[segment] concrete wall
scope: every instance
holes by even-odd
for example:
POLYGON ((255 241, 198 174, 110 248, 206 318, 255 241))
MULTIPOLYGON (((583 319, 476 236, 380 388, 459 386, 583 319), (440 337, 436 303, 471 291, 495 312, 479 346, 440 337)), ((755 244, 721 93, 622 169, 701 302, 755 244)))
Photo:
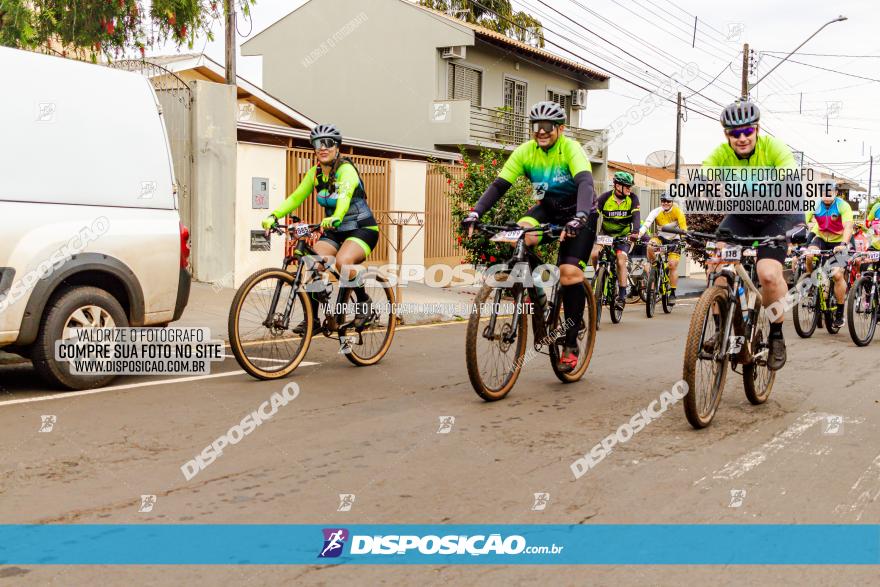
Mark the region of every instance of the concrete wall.
POLYGON ((432 124, 430 118, 433 100, 437 93, 436 68, 438 47, 473 44, 473 32, 465 27, 445 20, 400 0, 322 0, 308 2, 242 46, 242 55, 263 55, 263 84, 266 91, 321 122, 333 122, 346 134, 383 142, 423 148, 434 148, 432 124))
POLYGON ((223 287, 239 287, 246 277, 261 268, 280 266, 284 251, 284 238, 273 234, 271 244, 271 251, 250 251, 250 231, 261 229, 261 221, 282 203, 287 196, 285 192, 286 178, 286 149, 281 147, 245 144, 238 144, 236 165, 235 240, 235 257, 234 276, 230 279, 224 280, 223 287), (269 209, 252 209, 252 179, 255 177, 269 178, 269 209))
POLYGON ((191 232, 193 272, 195 279, 209 282, 222 280, 233 271, 235 241, 236 151, 237 139, 236 120, 237 114, 236 91, 235 87, 199 80, 190 83, 193 90, 193 125, 194 185, 191 209, 191 232))

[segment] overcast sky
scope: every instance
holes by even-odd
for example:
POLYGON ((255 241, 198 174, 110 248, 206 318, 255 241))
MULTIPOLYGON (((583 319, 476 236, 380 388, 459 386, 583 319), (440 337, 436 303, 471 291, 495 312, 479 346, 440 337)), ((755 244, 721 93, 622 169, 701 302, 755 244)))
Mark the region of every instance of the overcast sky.
MULTIPOLYGON (((760 52, 780 52, 759 55, 758 76, 766 72, 782 58, 826 22, 842 14, 849 19, 829 25, 791 58, 832 71, 786 62, 751 91, 762 110, 762 122, 768 130, 811 159, 867 184, 869 150, 875 146, 880 163, 880 83, 834 73, 843 72, 880 81, 880 39, 876 35, 880 22, 877 3, 867 0, 841 0, 837 2, 775 0, 714 3, 692 0, 516 0, 513 5, 535 15, 545 26, 547 49, 569 58, 582 57, 612 74, 610 89, 591 93, 583 126, 603 129, 643 98, 648 92, 624 81, 623 77, 655 91, 663 77, 681 70, 681 63, 696 62, 701 74, 681 88, 686 97, 700 90, 685 103, 712 116, 711 120, 691 110, 683 124, 682 153, 687 163, 698 163, 723 139, 717 117, 722 105, 731 102, 739 89, 743 42, 760 52), (878 55, 871 58, 814 56, 810 54, 878 55), (694 15, 698 18, 696 49, 692 48, 694 15), (634 56, 630 57, 609 43, 615 43, 634 56), (830 112, 826 133, 826 114, 830 112)), ((622 136, 610 145, 610 159, 643 163, 652 151, 675 148, 675 103, 667 102, 642 120, 627 126, 622 136)), ((253 8, 253 24, 239 19, 239 43, 263 30, 305 2, 301 0, 259 0, 253 8)), ((199 40, 194 47, 222 63, 224 59, 224 34, 218 23, 214 41, 199 40)), ((261 58, 239 57, 238 74, 258 84, 262 83, 261 58)), ((875 194, 880 179, 874 174, 875 194)), ((153 53, 175 51, 166 47, 153 53)))

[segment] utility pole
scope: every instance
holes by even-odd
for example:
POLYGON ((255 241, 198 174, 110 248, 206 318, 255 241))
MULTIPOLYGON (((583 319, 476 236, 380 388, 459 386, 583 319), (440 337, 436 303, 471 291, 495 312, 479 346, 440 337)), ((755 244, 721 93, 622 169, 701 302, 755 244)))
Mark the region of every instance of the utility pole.
POLYGON ((799 110, 799 114, 802 114, 802 104, 803 92, 800 93, 799 110))
POLYGON ((870 160, 869 173, 868 200, 869 206, 871 201, 872 187, 872 179, 873 161, 873 157, 871 153, 870 160))
POLYGON ((694 31, 693 33, 692 48, 695 48, 695 43, 697 28, 698 21, 698 17, 696 16, 695 15, 694 31))
POLYGON ((680 173, 680 162, 681 132, 682 110, 682 93, 678 91, 677 98, 676 143, 675 156, 675 179, 678 180, 680 173))
POLYGON ((749 72, 749 44, 745 43, 743 46, 742 77, 741 82, 741 93, 743 99, 747 99, 749 92, 748 80, 749 72))
POLYGON ((236 17, 234 5, 231 0, 224 0, 224 9, 226 14, 225 59, 226 83, 229 85, 236 85, 236 17))

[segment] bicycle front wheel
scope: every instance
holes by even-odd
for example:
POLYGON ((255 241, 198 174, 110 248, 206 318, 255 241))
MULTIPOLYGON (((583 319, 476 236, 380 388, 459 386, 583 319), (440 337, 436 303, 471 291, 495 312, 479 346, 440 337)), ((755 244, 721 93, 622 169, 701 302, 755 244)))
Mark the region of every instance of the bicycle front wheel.
POLYGON ((596 338, 596 324, 597 318, 595 296, 589 283, 585 278, 583 285, 586 298, 584 310, 579 325, 574 325, 570 317, 566 316, 564 322, 561 317, 564 313, 559 300, 554 304, 553 313, 550 318, 549 331, 554 335, 554 339, 549 342, 549 352, 551 365, 555 375, 564 383, 570 383, 580 380, 587 371, 594 349, 596 338), (565 344, 566 334, 569 328, 578 328, 577 342, 578 352, 578 364, 571 372, 565 373, 558 370, 558 361, 565 344))
POLYGON ((293 275, 281 269, 263 269, 249 276, 235 294, 228 319, 228 331, 231 349, 240 366, 253 377, 265 380, 279 379, 288 375, 296 369, 306 355, 311 339, 313 327, 312 308, 306 293, 295 289, 293 275), (301 333, 294 333, 293 329, 302 324, 301 333), (287 303, 291 303, 290 313, 285 317, 287 303))
POLYGON ((646 312, 646 316, 650 318, 654 317, 657 301, 659 285, 658 272, 656 266, 652 265, 649 273, 647 291, 646 312))
MULTIPOLYGON (((470 314, 466 336, 466 362, 469 379, 475 392, 486 401, 496 401, 504 398, 513 387, 521 371, 528 338, 526 315, 521 305, 514 305, 517 296, 511 288, 484 285, 478 293, 470 314)), ((499 275, 494 278, 499 281, 505 281, 505 276, 499 275)))
POLYGON ((592 286, 596 310, 596 325, 598 330, 601 320, 602 312, 606 297, 605 292, 606 270, 604 266, 600 266, 597 271, 594 277, 592 286))
POLYGON ((879 308, 877 286, 870 277, 864 276, 857 281, 848 294, 847 305, 847 322, 850 335, 853 341, 857 346, 864 347, 871 343, 875 333, 878 319, 879 308))
POLYGON ((765 309, 761 307, 752 336, 752 348, 753 362, 743 366, 743 376, 745 395, 752 405, 758 405, 766 402, 770 395, 775 378, 777 372, 767 369, 767 359, 769 352, 769 346, 768 337, 770 329, 770 322, 765 309))
POLYGON ((817 328, 819 317, 819 289, 809 274, 803 274, 796 285, 796 291, 799 295, 797 301, 792 310, 793 314, 793 321, 796 332, 802 338, 810 338, 817 328))
POLYGON ((726 289, 718 286, 712 286, 702 294, 693 312, 686 341, 683 372, 683 378, 689 387, 683 403, 686 418, 694 428, 699 429, 708 426, 714 417, 726 382, 726 375, 729 359, 726 353, 722 354, 723 323, 729 310, 729 302, 726 289), (713 316, 718 315, 718 324, 713 316))
POLYGON ((668 314, 672 312, 673 306, 670 302, 670 283, 668 275, 668 272, 664 271, 661 275, 661 287, 658 289, 662 290, 661 297, 661 303, 664 314, 668 314))
MULTIPOLYGON (((345 334, 347 338, 342 347, 342 352, 349 361, 358 366, 369 366, 378 363, 386 354, 390 348, 395 333, 397 321, 397 311, 394 291, 386 278, 374 270, 368 269, 359 279, 366 299, 362 303, 358 299, 354 289, 350 288, 344 298, 348 303, 342 306, 365 305, 369 317, 362 327, 347 329, 345 334)), ((347 314, 341 321, 345 323, 350 322, 347 314)))

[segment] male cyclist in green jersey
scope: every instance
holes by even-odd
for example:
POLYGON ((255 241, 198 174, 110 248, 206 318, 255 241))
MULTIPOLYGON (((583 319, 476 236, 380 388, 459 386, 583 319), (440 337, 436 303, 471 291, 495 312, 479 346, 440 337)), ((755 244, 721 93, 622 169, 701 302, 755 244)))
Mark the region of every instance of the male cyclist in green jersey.
MULTIPOLYGON (((710 154, 703 163, 703 168, 724 167, 761 167, 798 169, 790 149, 781 141, 775 137, 760 135, 760 111, 753 102, 743 98, 724 108, 720 118, 726 140, 710 154)), ((786 234, 797 226, 803 224, 803 215, 797 214, 729 214, 720 225, 718 231, 728 231, 736 236, 776 236, 786 234)), ((757 272, 762 290, 762 297, 765 307, 781 300, 789 292, 783 269, 786 252, 786 247, 759 247, 757 251, 757 272)), ((780 369, 786 361, 786 349, 782 331, 783 315, 780 311, 778 321, 771 323, 768 337, 769 349, 767 368, 774 371, 780 369)), ((726 285, 726 280, 720 277, 718 285, 726 285)))
MULTIPOLYGON (((593 205, 594 191, 590 164, 581 145, 563 134, 566 117, 564 110, 556 102, 544 101, 534 105, 529 113, 534 138, 515 149, 506 162, 497 178, 486 190, 473 209, 462 221, 463 228, 469 236, 481 216, 494 205, 520 176, 528 177, 533 187, 533 197, 538 201, 518 222, 520 226, 531 227, 546 223, 565 225, 558 254, 562 300, 566 318, 582 326, 569 328, 565 333, 566 340, 557 365, 561 372, 571 372, 578 364, 577 336, 583 327, 582 318, 586 302, 583 285, 584 273, 580 264, 585 261, 595 233, 588 226, 589 213, 593 205)), ((533 246, 541 241, 541 232, 527 234, 526 245, 533 246)))
MULTIPOLYGON (((353 267, 364 261, 378 242, 379 236, 377 223, 366 201, 366 195, 363 183, 356 168, 350 159, 340 156, 341 132, 332 124, 319 124, 313 128, 310 134, 310 141, 315 149, 318 163, 310 169, 294 192, 268 217, 262 223, 263 228, 268 230, 277 224, 278 220, 290 214, 302 204, 314 191, 321 206, 327 216, 321 221, 322 237, 312 248, 328 262, 331 257, 335 257, 334 265, 342 277, 352 281, 358 273, 353 267), (342 273, 346 267, 347 274, 342 273)), ((353 288, 357 300, 354 326, 359 329, 369 321, 371 300, 361 284, 353 288)), ((316 329, 320 327, 317 299, 310 295, 316 329)), ((292 330, 298 334, 305 333, 306 327, 305 320, 292 330)))
MULTIPOLYGON (((599 196, 595 207, 593 219, 602 221, 598 226, 598 234, 619 237, 627 236, 632 240, 636 240, 641 223, 640 218, 640 204, 638 196, 631 193, 634 182, 633 176, 627 172, 616 172, 613 178, 613 189, 599 196)), ((619 242, 614 245, 617 263, 618 287, 618 295, 615 303, 622 309, 625 304, 626 292, 628 280, 627 267, 627 261, 630 248, 629 243, 619 242)), ((594 244, 591 254, 591 263, 595 269, 602 246, 594 244)))
MULTIPOLYGON (((837 196, 837 185, 833 182, 826 182, 818 207, 804 214, 807 224, 812 227, 812 239, 808 243, 810 252, 829 251, 845 254, 851 246, 856 247, 853 238, 853 212, 851 206, 844 199, 837 196)), ((834 266, 829 274, 834 282, 834 291, 838 304, 833 325, 838 328, 842 327, 847 287, 844 274, 844 267, 834 266)), ((809 255, 806 259, 806 269, 810 274, 813 270, 813 257, 809 255)))

